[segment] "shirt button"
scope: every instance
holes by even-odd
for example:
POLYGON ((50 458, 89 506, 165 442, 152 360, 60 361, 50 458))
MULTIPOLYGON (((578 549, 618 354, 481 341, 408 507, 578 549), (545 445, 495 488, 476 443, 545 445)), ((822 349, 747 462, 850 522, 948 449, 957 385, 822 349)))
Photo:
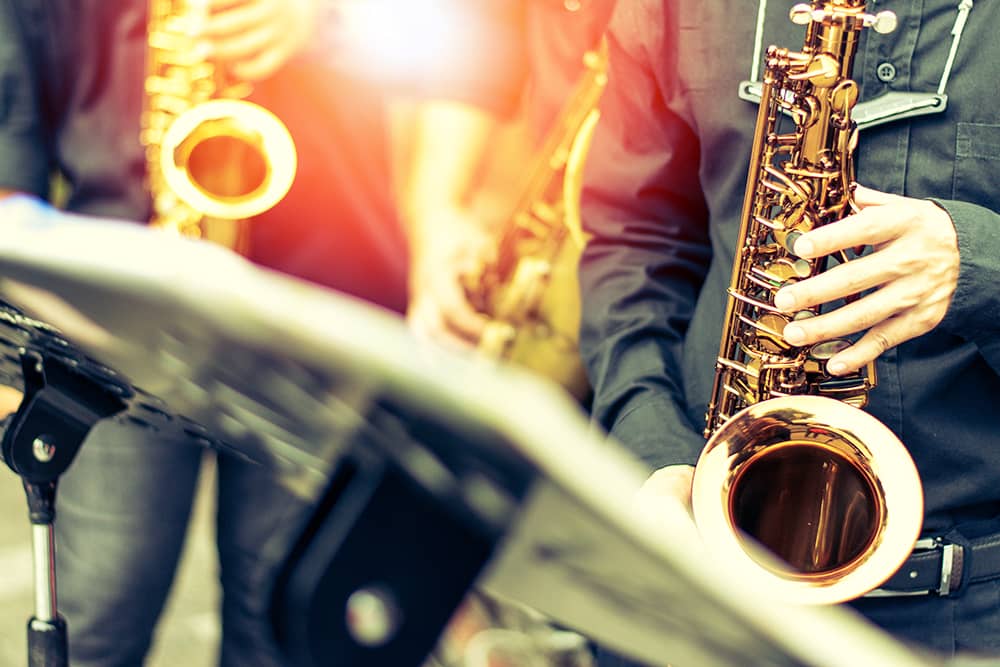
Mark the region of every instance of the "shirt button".
POLYGON ((884 62, 877 66, 876 70, 876 74, 879 80, 886 83, 893 81, 896 75, 896 69, 892 63, 884 62))

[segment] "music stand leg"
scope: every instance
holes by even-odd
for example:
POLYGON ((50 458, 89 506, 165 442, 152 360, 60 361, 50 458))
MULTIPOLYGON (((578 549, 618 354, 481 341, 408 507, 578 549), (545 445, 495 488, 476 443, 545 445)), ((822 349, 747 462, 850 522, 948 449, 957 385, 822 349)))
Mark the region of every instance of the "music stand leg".
POLYGON ((54 530, 56 488, 59 476, 67 469, 94 424, 126 408, 121 389, 98 384, 57 357, 45 357, 38 352, 25 350, 21 357, 24 389, 20 408, 8 419, 0 445, 5 463, 22 478, 26 494, 31 524, 34 561, 35 611, 27 626, 29 667, 66 667, 68 663, 68 647, 66 623, 57 612, 54 530))
POLYGON ((38 485, 25 482, 24 486, 28 500, 32 531, 33 564, 35 603, 34 616, 28 621, 28 667, 62 667, 68 664, 68 646, 65 620, 58 615, 55 568, 54 511, 55 483, 38 485))

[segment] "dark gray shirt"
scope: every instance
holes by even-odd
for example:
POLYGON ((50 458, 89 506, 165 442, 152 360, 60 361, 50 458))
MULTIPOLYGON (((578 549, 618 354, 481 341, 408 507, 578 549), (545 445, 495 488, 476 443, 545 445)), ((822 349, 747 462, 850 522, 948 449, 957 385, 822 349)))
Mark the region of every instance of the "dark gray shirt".
MULTIPOLYGON (((738 83, 750 77, 758 4, 741 0, 631 0, 620 4, 612 25, 610 82, 587 168, 583 210, 585 225, 593 237, 584 254, 580 273, 584 307, 581 348, 595 389, 595 419, 652 466, 695 462, 704 443, 701 433, 714 372, 748 166, 756 106, 737 97, 738 83)), ((995 67, 1000 60, 996 12, 977 3, 965 29, 947 88, 949 101, 946 113, 903 120, 861 131, 857 178, 865 186, 906 196, 938 199, 955 221, 961 257, 959 284, 945 319, 934 331, 889 351, 877 361, 879 381, 867 409, 900 436, 917 463, 925 490, 926 532, 940 531, 966 519, 997 515, 1000 508, 1000 279, 1000 124, 995 67)), ((888 36, 864 30, 854 71, 865 101, 891 91, 936 91, 945 67, 958 5, 954 0, 885 0, 869 10, 893 9, 900 26, 888 36)), ((791 0, 770 0, 761 41, 799 50, 805 30, 788 22, 791 0)))
POLYGON ((142 185, 146 167, 138 139, 146 39, 145 2, 82 2, 0 1, 0 126, 0 185, 46 197, 52 171, 62 171, 71 185, 69 209, 85 213, 139 220, 149 219, 150 203, 142 185))

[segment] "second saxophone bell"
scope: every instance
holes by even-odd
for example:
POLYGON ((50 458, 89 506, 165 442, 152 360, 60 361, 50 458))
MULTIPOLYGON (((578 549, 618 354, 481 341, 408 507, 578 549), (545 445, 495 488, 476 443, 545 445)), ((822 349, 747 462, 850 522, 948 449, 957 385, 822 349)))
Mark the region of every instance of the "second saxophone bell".
POLYGON ((275 114, 260 106, 243 100, 217 99, 196 106, 176 118, 164 134, 160 152, 160 167, 167 186, 184 203, 207 216, 230 220, 249 218, 270 209, 286 195, 292 184, 296 169, 296 151, 291 135, 275 114))

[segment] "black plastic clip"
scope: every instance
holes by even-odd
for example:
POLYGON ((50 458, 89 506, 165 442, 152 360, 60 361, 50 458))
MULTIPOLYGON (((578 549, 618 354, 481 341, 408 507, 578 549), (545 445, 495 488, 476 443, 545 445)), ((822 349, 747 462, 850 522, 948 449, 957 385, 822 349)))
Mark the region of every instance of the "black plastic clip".
POLYGON ((465 518, 406 473, 394 461, 357 450, 346 455, 332 475, 330 486, 300 539, 285 562, 272 592, 271 613, 277 638, 291 665, 298 667, 384 665, 421 665, 500 538, 465 518))
MULTIPOLYGON (((126 405, 121 391, 83 375, 57 356, 44 357, 34 350, 24 350, 21 355, 24 388, 22 401, 18 409, 9 419, 0 445, 5 463, 24 480, 26 488, 54 486, 60 475, 69 467, 87 435, 96 422, 123 410, 126 405)), ((33 515, 37 509, 29 492, 29 502, 33 515)))

